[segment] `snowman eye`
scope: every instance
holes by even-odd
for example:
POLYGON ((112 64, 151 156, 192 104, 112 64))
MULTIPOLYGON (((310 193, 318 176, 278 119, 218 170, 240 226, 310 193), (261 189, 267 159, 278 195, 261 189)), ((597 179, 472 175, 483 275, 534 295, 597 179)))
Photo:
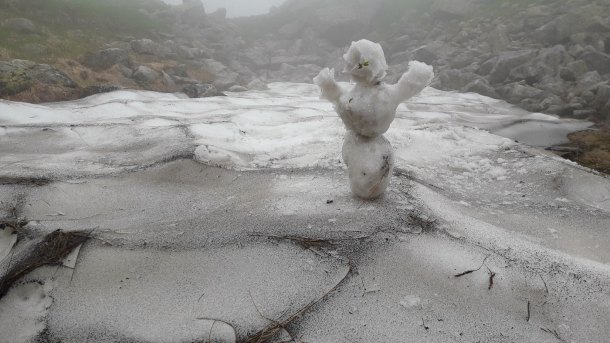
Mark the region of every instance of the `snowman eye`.
POLYGON ((365 60, 361 63, 358 63, 358 65, 357 69, 363 69, 364 67, 368 67, 370 64, 371 63, 367 60, 365 60))

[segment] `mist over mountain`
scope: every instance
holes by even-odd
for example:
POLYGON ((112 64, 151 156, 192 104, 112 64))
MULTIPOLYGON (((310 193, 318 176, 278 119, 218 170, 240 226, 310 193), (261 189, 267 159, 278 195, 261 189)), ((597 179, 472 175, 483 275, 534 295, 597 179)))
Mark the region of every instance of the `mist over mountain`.
MULTIPOLYGON (((235 17, 257 15, 268 13, 270 8, 273 6, 277 6, 284 2, 284 0, 206 0, 202 1, 207 11, 215 11, 221 8, 227 9, 227 17, 235 17)), ((182 0, 163 0, 166 4, 178 5, 182 3, 182 0)))

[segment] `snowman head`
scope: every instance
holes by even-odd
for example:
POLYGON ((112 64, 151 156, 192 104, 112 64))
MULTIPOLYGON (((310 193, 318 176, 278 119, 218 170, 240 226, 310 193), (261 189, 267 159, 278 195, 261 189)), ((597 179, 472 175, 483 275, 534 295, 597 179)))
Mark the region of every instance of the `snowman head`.
POLYGON ((346 63, 346 66, 344 70, 345 73, 349 73, 356 82, 364 82, 370 84, 377 84, 385 77, 388 67, 382 47, 378 43, 374 43, 368 40, 364 39, 353 43, 343 57, 346 63))

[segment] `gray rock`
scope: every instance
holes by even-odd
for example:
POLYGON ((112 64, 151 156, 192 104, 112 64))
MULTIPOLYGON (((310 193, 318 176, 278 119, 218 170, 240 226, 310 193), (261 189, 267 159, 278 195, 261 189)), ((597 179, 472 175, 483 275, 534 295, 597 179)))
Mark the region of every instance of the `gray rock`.
POLYGON ((493 69, 490 73, 489 78, 490 83, 494 84, 504 82, 510 74, 511 70, 527 62, 536 56, 536 51, 530 50, 523 50, 521 51, 514 51, 501 53, 498 57, 498 59, 493 69))
POLYGON ((610 120, 610 100, 609 100, 604 107, 601 108, 601 110, 599 110, 599 114, 600 114, 603 120, 610 120))
POLYGON ((423 46, 413 51, 413 59, 419 61, 429 64, 431 64, 437 60, 438 60, 439 56, 431 49, 427 46, 423 46))
POLYGON ((181 58, 189 60, 195 59, 197 56, 199 51, 198 49, 185 46, 179 46, 176 50, 178 56, 181 58))
POLYGON ((169 75, 164 71, 161 72, 161 73, 163 84, 172 89, 176 88, 176 84, 172 77, 169 75))
POLYGON ((544 90, 557 96, 563 97, 567 95, 568 90, 570 89, 570 85, 565 82, 560 78, 547 76, 542 79, 539 83, 535 85, 537 89, 538 88, 544 90))
POLYGON ((597 111, 593 109, 582 109, 580 110, 574 110, 572 115, 574 118, 581 119, 587 119, 593 117, 596 113, 597 115, 597 111))
POLYGON ((228 90, 230 92, 244 92, 248 91, 248 88, 238 85, 233 85, 235 86, 231 86, 228 90))
POLYGON ((575 81, 576 81, 576 76, 574 72, 569 68, 565 67, 560 69, 560 76, 563 80, 572 82, 575 81))
POLYGON ((36 25, 30 20, 25 18, 11 18, 3 21, 2 26, 12 31, 22 33, 36 33, 37 29, 36 25))
POLYGON ((497 53, 506 49, 510 45, 511 41, 507 33, 507 27, 501 23, 500 25, 496 26, 490 34, 488 41, 492 52, 497 53))
POLYGON ((225 65, 213 59, 204 59, 202 62, 202 69, 211 74, 214 75, 215 79, 213 83, 216 88, 221 91, 225 90, 234 85, 235 85, 239 76, 238 74, 232 71, 225 65))
POLYGON ((498 57, 494 57, 489 59, 482 63, 476 73, 482 76, 486 76, 490 74, 494 67, 496 65, 499 58, 498 57))
POLYGON ((31 61, 23 60, 11 60, 13 61, 0 62, 0 95, 11 95, 19 93, 29 88, 38 82, 47 85, 54 85, 69 88, 75 88, 79 86, 63 72, 55 68, 45 64, 37 64, 31 61))
POLYGON ((254 90, 268 90, 269 88, 266 83, 259 79, 253 79, 247 86, 248 88, 254 90))
POLYGON ((593 102, 593 106, 598 109, 602 109, 610 99, 610 85, 606 84, 605 84, 598 86, 595 98, 593 102))
POLYGON ((461 53, 454 58, 449 62, 451 67, 457 69, 465 68, 475 62, 475 59, 472 52, 468 51, 461 53))
POLYGON ((597 51, 591 51, 589 50, 580 55, 580 59, 586 63, 589 70, 594 70, 598 72, 602 75, 610 74, 610 55, 597 51))
POLYGON ((116 64, 129 65, 131 64, 127 50, 116 48, 110 48, 108 49, 102 50, 95 52, 89 52, 84 54, 81 59, 82 64, 95 70, 103 70, 107 69, 116 64))
POLYGON ((550 43, 552 44, 557 43, 558 39, 558 30, 556 21, 552 21, 540 27, 533 31, 532 36, 535 40, 541 43, 546 44, 550 43))
POLYGON ((513 82, 525 81, 527 84, 532 85, 541 81, 544 76, 552 73, 552 70, 544 65, 532 64, 525 64, 515 68, 511 70, 509 75, 506 81, 513 82))
POLYGON ((556 75, 559 71, 560 67, 571 61, 571 57, 563 45, 556 45, 550 48, 546 48, 541 50, 537 59, 538 64, 547 67, 545 68, 550 68, 552 73, 556 75))
POLYGON ((200 0, 183 0, 181 6, 176 6, 175 10, 178 14, 181 21, 186 24, 194 25, 198 26, 207 23, 207 16, 203 4, 200 0))
POLYGON ((477 93, 482 95, 494 98, 499 98, 498 94, 489 84, 485 79, 476 79, 464 87, 464 91, 477 93))
POLYGON ((153 41, 149 39, 140 39, 131 41, 131 47, 133 51, 137 53, 144 54, 152 55, 160 57, 165 57, 169 53, 168 49, 164 47, 160 44, 153 41))
POLYGON ((216 96, 221 95, 218 91, 214 85, 206 83, 199 83, 197 84, 193 84, 185 86, 182 91, 191 98, 200 98, 216 96))
POLYGON ((581 92, 588 91, 594 88, 603 81, 601 77, 597 71, 586 72, 581 78, 578 79, 578 88, 579 88, 581 92))
POLYGON ((540 103, 539 107, 544 110, 561 108, 565 106, 565 102, 559 97, 555 95, 550 95, 540 102, 540 103))
POLYGON ((589 24, 586 28, 586 31, 589 32, 610 33, 610 24, 608 19, 604 20, 601 19, 603 18, 598 17, 597 18, 593 18, 593 22, 589 24))
POLYGON ((164 71, 165 72, 171 76, 188 77, 187 69, 186 65, 180 64, 182 65, 178 65, 165 68, 164 71))
POLYGON ((544 96, 544 91, 531 86, 527 85, 523 82, 516 82, 499 87, 497 90, 500 95, 510 103, 522 103, 526 100, 534 101, 538 103, 543 100, 544 96))
POLYGON ((579 78, 587 72, 589 71, 587 64, 583 61, 579 60, 568 63, 566 66, 574 75, 577 79, 579 78))
POLYGON ((455 69, 443 70, 439 75, 439 79, 440 83, 442 89, 453 90, 461 90, 467 85, 475 80, 481 77, 473 73, 467 72, 463 72, 459 70, 455 69))
POLYGON ((153 82, 160 77, 160 74, 156 71, 146 66, 140 66, 138 67, 137 67, 133 74, 132 78, 138 82, 138 83, 142 83, 144 84, 153 82))
POLYGON ((119 69, 122 75, 127 78, 131 78, 133 75, 133 70, 130 68, 121 64, 119 65, 119 69))

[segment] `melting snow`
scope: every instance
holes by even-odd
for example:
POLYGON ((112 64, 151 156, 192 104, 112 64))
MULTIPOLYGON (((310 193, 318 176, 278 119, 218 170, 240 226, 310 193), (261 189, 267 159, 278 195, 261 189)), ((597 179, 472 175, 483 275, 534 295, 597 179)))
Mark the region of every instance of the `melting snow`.
MULTIPOLYGON (((318 302, 289 326, 306 342, 435 341, 555 341, 555 332, 564 341, 601 342, 607 338, 610 318, 610 180, 529 145, 542 146, 563 142, 566 133, 591 124, 522 111, 500 101, 473 94, 458 94, 429 89, 400 107, 387 136, 395 151, 396 172, 386 196, 370 204, 351 197, 341 162, 343 124, 313 85, 276 83, 267 91, 231 93, 226 97, 188 99, 184 95, 122 90, 71 102, 37 105, 0 101, 0 213, 7 218, 14 207, 30 221, 24 230, 37 235, 55 230, 93 230, 96 237, 65 263, 73 268, 40 268, 28 280, 54 279, 54 285, 27 282, 16 285, 0 302, 0 332, 11 341, 27 341, 43 330, 50 339, 79 342, 91 337, 103 341, 185 341, 213 339, 224 342, 240 341, 274 321, 288 319, 306 305, 318 302), (480 270, 456 279, 455 274, 480 266, 480 270), (526 321, 528 302, 531 306, 530 321, 526 321)), ((0 231, 0 257, 6 258, 15 244, 15 235, 0 231)))

